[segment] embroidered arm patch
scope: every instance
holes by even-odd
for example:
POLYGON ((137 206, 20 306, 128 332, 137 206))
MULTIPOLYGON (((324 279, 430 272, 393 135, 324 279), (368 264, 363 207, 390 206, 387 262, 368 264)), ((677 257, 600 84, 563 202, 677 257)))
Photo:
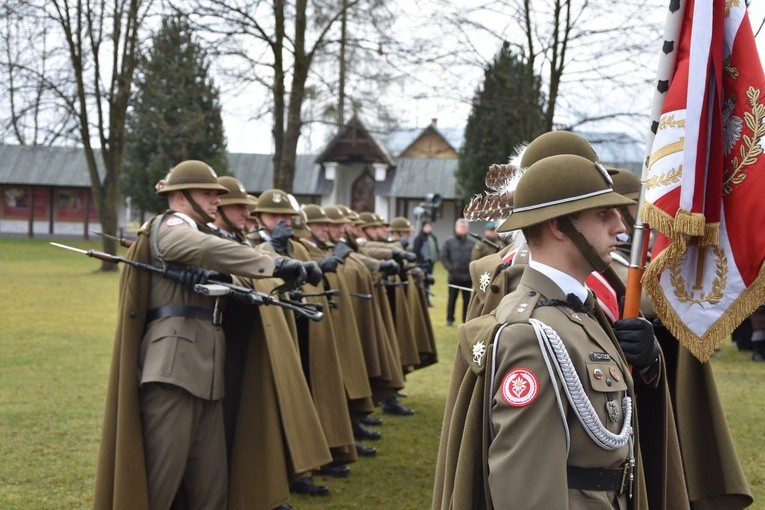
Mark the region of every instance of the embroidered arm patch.
POLYGON ((531 370, 524 368, 518 368, 512 370, 505 375, 502 381, 501 390, 501 394, 504 402, 513 407, 524 407, 530 405, 537 397, 539 393, 539 383, 537 377, 531 370))

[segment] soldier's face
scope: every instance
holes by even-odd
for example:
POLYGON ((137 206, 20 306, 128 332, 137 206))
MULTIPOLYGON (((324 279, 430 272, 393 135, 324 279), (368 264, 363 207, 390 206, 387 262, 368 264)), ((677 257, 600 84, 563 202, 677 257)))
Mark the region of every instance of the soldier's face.
POLYGON ((321 242, 325 242, 329 241, 329 223, 311 223, 310 226, 311 231, 314 237, 321 242))
MULTIPOLYGON (((190 194, 191 198, 214 220, 217 216, 217 210, 220 200, 218 193, 214 190, 196 189, 191 189, 190 194)), ((184 196, 185 207, 189 208, 187 210, 179 211, 196 218, 197 214, 193 209, 188 201, 186 201, 184 196)))
POLYGON ((603 208, 601 209, 592 209, 581 212, 576 218, 572 218, 572 222, 576 228, 592 246, 599 257, 608 264, 612 262, 611 252, 615 250, 617 245, 617 235, 625 232, 625 227, 616 208, 603 208))
POLYGON ((288 214, 261 213, 260 217, 260 221, 263 225, 266 230, 270 232, 275 227, 277 223, 281 220, 290 225, 292 224, 292 216, 288 214))
POLYGON ((223 212, 232 224, 242 231, 245 227, 247 218, 249 217, 249 208, 245 205, 228 205, 222 207, 223 212))
POLYGON ((336 242, 342 239, 345 233, 345 229, 343 224, 330 224, 328 228, 329 234, 332 241, 336 242))

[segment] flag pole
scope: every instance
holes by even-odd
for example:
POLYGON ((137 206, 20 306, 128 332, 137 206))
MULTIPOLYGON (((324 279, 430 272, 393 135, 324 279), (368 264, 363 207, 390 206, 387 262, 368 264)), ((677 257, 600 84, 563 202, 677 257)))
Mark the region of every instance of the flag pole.
POLYGON ((650 235, 650 226, 644 223, 641 218, 645 201, 646 181, 655 136, 658 128, 664 100, 670 85, 675 65, 684 10, 686 5, 686 0, 670 0, 664 30, 664 39, 658 66, 657 77, 651 109, 651 125, 646 142, 644 159, 641 176, 641 186, 638 202, 638 207, 633 232, 623 314, 623 318, 633 318, 639 316, 642 291, 642 278, 646 265, 650 235))

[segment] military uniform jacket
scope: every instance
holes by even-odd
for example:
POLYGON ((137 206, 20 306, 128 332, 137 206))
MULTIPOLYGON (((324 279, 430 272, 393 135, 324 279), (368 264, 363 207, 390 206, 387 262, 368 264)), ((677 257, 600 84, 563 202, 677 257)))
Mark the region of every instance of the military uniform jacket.
MULTIPOLYGON (((104 418, 98 459, 93 502, 93 508, 102 509, 148 510, 148 493, 136 375, 140 348, 148 308, 151 279, 151 273, 125 265, 121 273, 117 325, 106 398, 104 418)), ((232 461, 229 477, 229 508, 243 508, 235 503, 242 500, 238 495, 250 493, 253 477, 257 476, 248 463, 236 463, 232 461)), ((139 232, 137 239, 128 252, 127 259, 145 263, 151 262, 149 232, 151 222, 146 224, 139 232)), ((253 430, 253 419, 257 412, 252 402, 245 399, 240 402, 238 417, 239 430, 246 431, 253 430)), ((259 456, 261 451, 246 442, 240 443, 235 440, 239 446, 237 459, 259 456)), ((251 365, 244 365, 245 374, 254 373, 251 365)))
MULTIPOLYGON (((595 319, 565 306, 536 306, 541 299, 566 299, 562 292, 550 279, 528 267, 516 291, 505 297, 496 312, 496 317, 484 316, 469 322, 460 329, 460 343, 447 402, 437 468, 433 508, 543 508, 547 509, 628 508, 626 498, 613 492, 570 490, 567 484, 567 466, 590 468, 620 468, 629 457, 629 445, 612 451, 604 450, 595 444, 574 415, 559 381, 552 381, 544 362, 536 335, 528 321, 533 317, 553 328, 563 340, 582 385, 601 423, 613 433, 621 431, 625 415, 620 411, 610 418, 607 404, 633 394, 632 380, 617 344, 595 319), (564 420, 558 408, 555 388, 560 391, 564 420), (497 324, 508 323, 495 339, 497 324)), ((635 446, 636 463, 633 510, 647 509, 639 447, 635 446)))
MULTIPOLYGON (((224 395, 223 367, 225 358, 225 340, 222 328, 209 320, 173 315, 150 321, 142 338, 138 363, 140 384, 151 382, 167 383, 183 388, 196 397, 211 400, 221 399, 224 395)), ((163 261, 203 267, 224 273, 231 273, 253 277, 271 275, 274 265, 271 257, 261 254, 249 247, 202 232, 188 216, 171 212, 157 218, 152 225, 152 264, 161 266, 163 261)), ((150 311, 170 307, 192 307, 212 313, 217 300, 193 292, 176 282, 152 272, 150 279, 148 307, 150 311)))

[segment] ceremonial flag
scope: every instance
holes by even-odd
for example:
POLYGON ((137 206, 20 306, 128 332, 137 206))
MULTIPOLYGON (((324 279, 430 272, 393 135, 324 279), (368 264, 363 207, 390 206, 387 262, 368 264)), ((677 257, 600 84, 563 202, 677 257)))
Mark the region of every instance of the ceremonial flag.
POLYGON ((671 333, 702 362, 707 361, 719 344, 765 300, 765 160, 762 147, 765 130, 765 79, 744 2, 719 0, 673 0, 682 21, 677 40, 664 42, 675 52, 672 70, 652 144, 644 178, 644 198, 641 219, 657 232, 652 261, 646 269, 642 283, 652 298, 657 313, 671 333))

